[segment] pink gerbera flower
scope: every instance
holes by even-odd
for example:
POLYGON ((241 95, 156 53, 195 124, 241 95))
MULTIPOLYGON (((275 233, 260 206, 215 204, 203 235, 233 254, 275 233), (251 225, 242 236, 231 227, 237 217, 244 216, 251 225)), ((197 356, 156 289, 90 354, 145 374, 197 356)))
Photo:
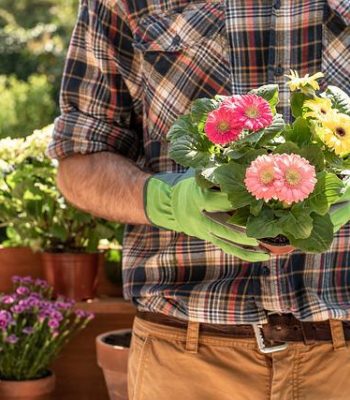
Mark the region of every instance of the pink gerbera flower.
POLYGON ((278 199, 287 203, 288 204, 301 201, 307 198, 314 189, 317 181, 315 167, 311 165, 307 159, 295 154, 283 154, 275 156, 275 161, 283 176, 283 184, 281 184, 278 190, 278 199))
POLYGON ((233 95, 223 100, 220 107, 226 107, 231 109, 235 108, 235 107, 237 103, 242 97, 241 95, 233 95))
POLYGON ((242 123, 246 129, 250 130, 254 132, 270 126, 273 120, 273 116, 270 105, 266 100, 259 96, 254 94, 249 94, 241 96, 234 103, 234 118, 242 123))
POLYGON ((281 173, 275 162, 274 156, 270 155, 263 155, 256 158, 246 170, 245 183, 247 190, 257 199, 263 199, 266 201, 273 199, 277 199, 277 194, 279 183, 282 178, 281 173))
POLYGON ((232 110, 225 107, 221 107, 217 109, 210 112, 208 116, 207 120, 205 124, 204 130, 208 137, 210 141, 216 144, 221 144, 223 145, 233 141, 237 140, 242 130, 242 124, 237 120, 233 114, 232 110))

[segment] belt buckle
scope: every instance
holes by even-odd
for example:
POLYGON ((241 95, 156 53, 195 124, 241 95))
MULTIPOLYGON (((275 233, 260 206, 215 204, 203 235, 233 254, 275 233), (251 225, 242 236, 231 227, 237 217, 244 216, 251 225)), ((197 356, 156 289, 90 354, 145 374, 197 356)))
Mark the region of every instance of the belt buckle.
MULTIPOLYGON (((260 352, 265 354, 269 354, 272 353, 286 350, 288 347, 288 343, 283 343, 279 345, 271 346, 267 346, 265 343, 265 339, 263 333, 263 324, 261 324, 255 323, 257 324, 252 324, 252 325, 257 343, 260 352)), ((274 312, 268 312, 268 316, 272 314, 278 314, 280 313, 274 312)))

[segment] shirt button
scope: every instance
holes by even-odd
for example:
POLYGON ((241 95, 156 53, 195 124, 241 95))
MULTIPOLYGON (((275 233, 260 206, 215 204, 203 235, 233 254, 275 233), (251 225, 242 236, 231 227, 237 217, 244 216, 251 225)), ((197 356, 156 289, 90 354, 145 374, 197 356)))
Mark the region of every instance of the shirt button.
POLYGON ((173 39, 172 41, 172 45, 177 45, 181 42, 181 38, 177 33, 176 35, 173 39))
POLYGON ((264 276, 268 276, 270 275, 270 271, 269 267, 265 266, 263 266, 261 270, 262 275, 264 276))
POLYGON ((284 73, 284 68, 280 65, 278 65, 274 70, 274 75, 277 76, 282 76, 284 73))
POLYGON ((273 5, 274 9, 280 9, 281 7, 281 0, 275 0, 275 1, 273 5))

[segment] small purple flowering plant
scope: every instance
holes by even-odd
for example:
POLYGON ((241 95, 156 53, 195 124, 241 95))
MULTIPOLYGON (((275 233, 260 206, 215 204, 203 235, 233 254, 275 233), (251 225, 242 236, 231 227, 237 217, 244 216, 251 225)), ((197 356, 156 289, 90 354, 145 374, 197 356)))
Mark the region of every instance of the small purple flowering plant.
POLYGON ((73 300, 60 297, 56 299, 52 299, 53 290, 46 281, 29 277, 23 277, 13 276, 14 291, 9 294, 0 294, 0 380, 27 380, 36 379, 46 376, 49 372, 49 366, 64 346, 71 338, 75 334, 86 327, 90 320, 94 318, 93 314, 76 308, 73 300))

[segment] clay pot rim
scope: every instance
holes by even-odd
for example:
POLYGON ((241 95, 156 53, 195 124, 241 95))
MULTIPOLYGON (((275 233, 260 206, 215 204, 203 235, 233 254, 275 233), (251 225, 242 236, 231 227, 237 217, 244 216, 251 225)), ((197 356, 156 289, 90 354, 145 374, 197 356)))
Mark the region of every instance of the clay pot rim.
POLYGON ((287 247, 292 246, 288 240, 288 242, 283 244, 279 243, 275 243, 267 240, 263 238, 264 239, 257 239, 258 241, 271 246, 278 247, 287 247))
POLYGON ((97 336, 95 341, 101 346, 110 348, 123 349, 129 349, 129 347, 125 347, 116 345, 112 345, 107 343, 103 340, 104 338, 110 335, 117 335, 125 333, 132 333, 132 329, 118 329, 120 330, 115 330, 102 333, 97 336))
POLYGON ((33 390, 33 385, 37 384, 35 393, 32 393, 36 396, 41 395, 45 395, 53 392, 55 385, 56 381, 56 377, 55 373, 49 369, 50 375, 46 376, 42 378, 35 379, 14 381, 14 380, 0 380, 0 393, 11 399, 11 398, 15 399, 19 396, 24 396, 30 394, 33 390))

